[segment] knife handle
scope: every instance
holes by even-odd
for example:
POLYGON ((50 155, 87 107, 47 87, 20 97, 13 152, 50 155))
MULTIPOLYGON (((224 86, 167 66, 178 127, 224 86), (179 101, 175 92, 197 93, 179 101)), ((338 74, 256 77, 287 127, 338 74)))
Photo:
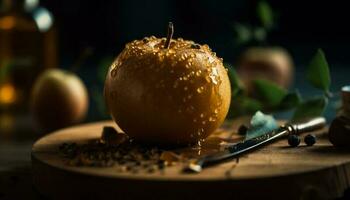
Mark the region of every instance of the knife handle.
POLYGON ((293 134, 300 134, 302 133, 314 131, 323 127, 326 125, 326 119, 323 117, 316 117, 318 118, 313 118, 310 120, 302 123, 298 123, 286 125, 286 127, 292 135, 293 134))

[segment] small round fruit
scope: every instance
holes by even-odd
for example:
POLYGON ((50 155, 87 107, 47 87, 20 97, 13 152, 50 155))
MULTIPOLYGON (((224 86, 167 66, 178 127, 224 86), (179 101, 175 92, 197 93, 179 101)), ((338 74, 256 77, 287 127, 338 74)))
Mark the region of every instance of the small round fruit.
POLYGON ((288 144, 292 147, 297 147, 300 143, 300 137, 297 135, 289 135, 288 138, 288 144))
POLYGON ((34 117, 41 129, 45 131, 50 131, 72 125, 83 120, 86 114, 88 106, 88 94, 85 86, 78 76, 70 72, 58 69, 49 69, 42 73, 35 82, 31 95, 31 110, 34 116, 34 117))
POLYGON ((284 88, 288 88, 292 81, 294 69, 292 59, 288 52, 282 48, 276 47, 252 47, 243 52, 243 53, 239 60, 237 72, 244 85, 251 95, 254 90, 253 80, 258 79, 266 79, 271 81, 275 83, 284 88))
POLYGON ((230 81, 221 59, 216 56, 207 45, 199 45, 193 42, 181 39, 159 38, 152 37, 136 40, 126 45, 125 49, 121 52, 109 69, 105 83, 105 97, 107 105, 112 117, 125 133, 138 141, 162 145, 169 144, 185 144, 194 143, 207 137, 222 124, 228 111, 231 97, 230 81))
POLYGON ((304 141, 307 146, 311 146, 315 144, 316 142, 316 136, 312 134, 309 134, 304 137, 304 141))

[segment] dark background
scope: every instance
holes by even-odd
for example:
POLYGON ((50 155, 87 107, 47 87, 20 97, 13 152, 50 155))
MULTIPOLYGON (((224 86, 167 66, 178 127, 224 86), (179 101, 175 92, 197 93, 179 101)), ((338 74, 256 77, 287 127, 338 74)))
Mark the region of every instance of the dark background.
MULTIPOLYGON (((41 5, 45 6, 54 14, 59 30, 59 36, 60 54, 68 63, 72 60, 87 46, 93 46, 100 56, 107 54, 116 55, 120 52, 126 42, 152 35, 159 36, 165 36, 167 21, 173 21, 175 25, 175 36, 193 40, 199 43, 206 43, 215 51, 228 62, 234 62, 238 52, 237 47, 234 43, 234 32, 232 26, 235 22, 257 24, 256 9, 257 0, 241 0, 229 1, 219 0, 215 1, 209 0, 170 0, 166 1, 160 0, 149 1, 131 0, 105 0, 101 1, 93 0, 61 0, 57 1, 47 0, 42 0, 41 5)), ((269 3, 278 15, 278 26, 269 36, 268 40, 271 45, 283 45, 291 52, 297 64, 302 64, 307 61, 318 47, 322 47, 331 63, 348 64, 349 52, 347 48, 350 41, 348 24, 349 14, 348 6, 346 1, 290 1, 270 0, 269 3)))
MULTIPOLYGON (((157 0, 151 1, 119 0, 42 0, 40 5, 45 7, 53 13, 58 31, 58 41, 60 56, 58 67, 69 68, 77 59, 83 50, 89 47, 94 48, 94 53, 77 72, 88 88, 90 96, 90 104, 88 117, 84 122, 94 121, 110 118, 103 110, 103 75, 98 72, 102 61, 109 65, 113 57, 117 56, 127 42, 149 36, 165 37, 167 24, 171 20, 175 25, 175 37, 193 40, 199 43, 207 43, 226 62, 234 64, 241 50, 234 41, 235 37, 233 26, 236 22, 258 25, 259 21, 256 16, 256 0, 157 0)), ((295 83, 292 88, 297 87, 303 95, 311 95, 313 90, 304 80, 304 68, 318 47, 323 49, 329 62, 332 79, 332 91, 338 91, 342 85, 349 84, 350 67, 350 52, 348 47, 350 43, 349 14, 348 1, 318 1, 314 0, 300 1, 266 0, 278 14, 278 25, 268 37, 268 44, 282 46, 290 52, 294 59, 296 66, 295 83)), ((39 195, 32 187, 30 152, 35 138, 32 134, 20 135, 21 140, 6 141, 0 139, 0 192, 0 199, 14 199, 18 196, 36 200, 39 195)), ((332 103, 326 114, 328 120, 334 119, 335 111, 332 103)), ((344 199, 350 196, 348 192, 344 199)))
MULTIPOLYGON (((168 22, 172 21, 175 26, 175 38, 179 37, 192 40, 202 44, 206 43, 226 62, 234 65, 237 58, 244 47, 235 44, 236 35, 233 27, 235 23, 242 23, 257 26, 261 25, 256 13, 258 0, 219 0, 215 1, 209 0, 155 0, 151 1, 131 0, 105 0, 101 1, 93 0, 61 0, 57 1, 47 0, 42 0, 41 5, 49 9, 54 14, 59 37, 60 67, 69 68, 84 50, 88 47, 94 48, 94 53, 83 65, 78 74, 86 84, 89 90, 91 100, 87 121, 94 121, 109 118, 104 107, 102 96, 104 75, 101 71, 101 65, 108 66, 124 47, 127 42, 149 36, 165 37, 168 22)), ((315 94, 315 90, 305 81, 304 73, 305 67, 318 48, 323 48, 329 63, 332 79, 331 91, 338 92, 343 85, 349 84, 350 67, 348 68, 350 55, 349 47, 350 41, 350 31, 348 27, 349 9, 346 1, 291 1, 267 0, 277 17, 277 22, 273 31, 268 34, 267 45, 281 46, 287 49, 293 57, 295 65, 295 78, 291 89, 296 88, 305 96, 311 96, 315 94)), ((334 106, 329 106, 325 116, 329 119, 334 118, 337 101, 335 100, 334 106)))

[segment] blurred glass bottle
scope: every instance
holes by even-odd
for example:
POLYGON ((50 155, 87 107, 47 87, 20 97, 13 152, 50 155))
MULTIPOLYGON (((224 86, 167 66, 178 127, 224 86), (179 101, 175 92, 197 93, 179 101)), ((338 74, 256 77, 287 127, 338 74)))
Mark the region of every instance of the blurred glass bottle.
POLYGON ((38 0, 0 0, 1 4, 0 17, 0 113, 8 112, 13 113, 27 113, 30 91, 34 81, 38 74, 47 68, 57 66, 56 41, 56 32, 52 15, 48 10, 38 5, 38 0))

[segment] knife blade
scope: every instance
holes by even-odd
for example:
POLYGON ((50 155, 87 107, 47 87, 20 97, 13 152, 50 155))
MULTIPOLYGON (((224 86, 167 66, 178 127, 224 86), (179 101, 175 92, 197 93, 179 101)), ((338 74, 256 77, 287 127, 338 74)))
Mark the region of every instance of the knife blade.
POLYGON ((191 160, 188 165, 184 168, 183 172, 194 172, 199 173, 204 167, 216 164, 231 158, 237 157, 238 156, 249 151, 256 149, 265 145, 271 142, 290 134, 299 134, 320 129, 326 125, 326 120, 322 117, 318 117, 302 123, 290 124, 286 124, 281 126, 275 130, 254 138, 250 139, 228 146, 222 151, 204 156, 197 159, 191 160))

